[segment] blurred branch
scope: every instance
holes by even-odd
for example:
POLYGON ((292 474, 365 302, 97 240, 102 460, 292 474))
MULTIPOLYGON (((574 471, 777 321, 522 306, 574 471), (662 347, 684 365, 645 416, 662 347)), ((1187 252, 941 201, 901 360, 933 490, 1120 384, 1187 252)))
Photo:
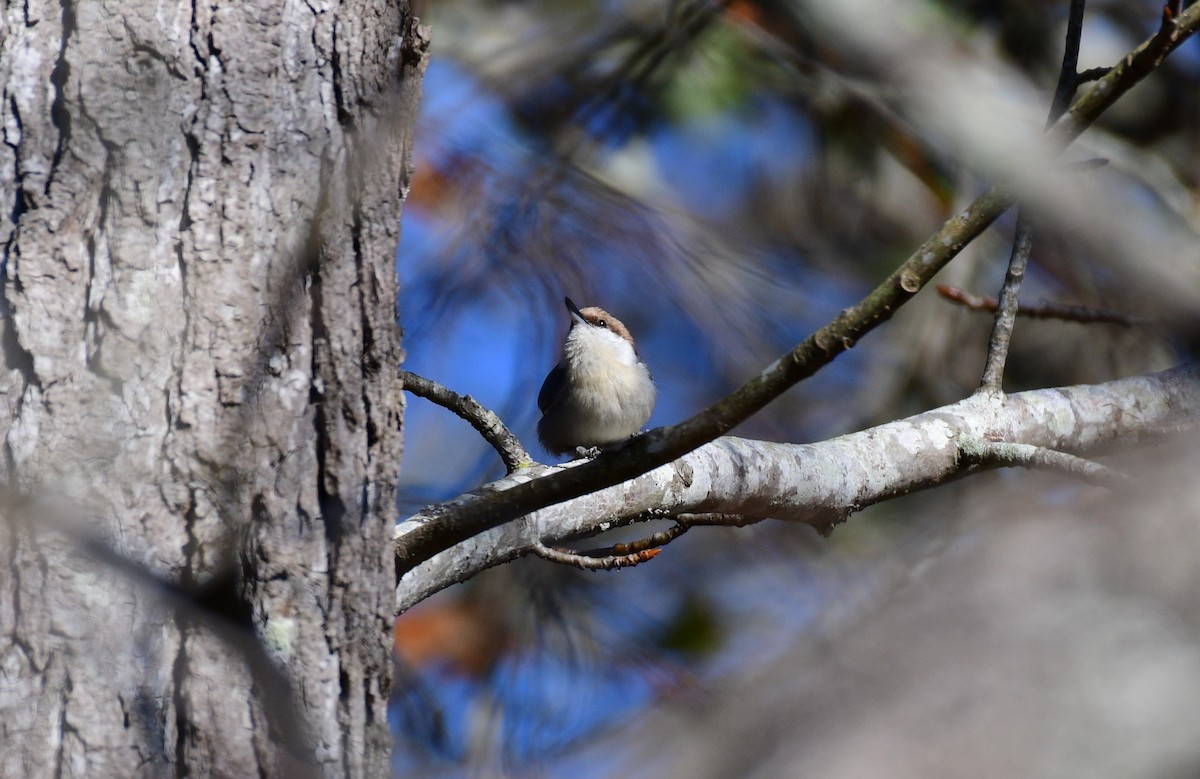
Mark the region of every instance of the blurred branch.
MULTIPOLYGON (((621 483, 683 456, 737 426, 796 383, 812 375, 892 315, 1012 204, 1012 197, 994 186, 947 222, 869 295, 786 353, 735 392, 699 414, 677 425, 646 432, 584 464, 516 485, 483 499, 452 501, 403 525, 396 537, 395 556, 397 578, 461 542, 537 510, 621 483)), ((1194 5, 1181 14, 1167 36, 1157 33, 1113 67, 1112 71, 1082 94, 1047 134, 1052 150, 1062 150, 1122 95, 1157 67, 1166 55, 1200 26, 1200 5, 1194 5)))
MULTIPOLYGON (((670 55, 678 53, 699 37, 706 27, 723 11, 729 0, 696 0, 688 4, 682 4, 671 13, 661 28, 645 38, 625 59, 620 66, 591 89, 579 90, 582 102, 576 106, 567 105, 567 115, 580 125, 584 125, 602 111, 607 103, 619 100, 624 90, 644 88, 648 80, 670 55)), ((568 149, 561 155, 568 159, 572 154, 568 149)))
MULTIPOLYGON (((1052 303, 1044 303, 1039 305, 1026 305, 1018 308, 1016 315, 1033 319, 1070 321, 1080 323, 1093 323, 1114 324, 1126 327, 1146 326, 1151 322, 1144 318, 1109 310, 1090 307, 1052 303)), ((995 313, 999 302, 993 297, 974 295, 951 285, 937 285, 936 290, 941 297, 959 304, 971 310, 995 313)))
MULTIPOLYGON (((565 96, 553 90, 536 90, 537 100, 515 101, 511 108, 525 123, 547 137, 556 139, 554 155, 563 163, 572 161, 589 140, 588 135, 605 136, 612 128, 612 120, 605 115, 620 116, 619 108, 634 94, 649 90, 651 80, 670 59, 684 53, 725 9, 730 0, 692 0, 672 5, 662 22, 642 31, 638 23, 628 23, 603 31, 577 50, 569 64, 557 66, 533 59, 525 62, 529 72, 552 73, 552 81, 561 81, 573 86, 565 96), (637 43, 610 69, 596 75, 597 63, 607 60, 607 50, 618 50, 627 39, 637 39, 637 43)), ((551 178, 557 178, 563 171, 555 170, 551 178)), ((505 81, 512 82, 511 74, 505 81)))
MULTIPOLYGON (((1037 458, 963 458, 962 441, 1000 439, 1008 443, 1080 454, 1094 453, 1118 443, 1127 444, 1200 419, 1200 374, 1190 368, 1098 384, 1038 390, 1003 396, 978 393, 954 404, 816 444, 784 444, 723 437, 636 479, 527 514, 519 521, 483 532, 418 564, 398 580, 395 608, 401 612, 438 590, 471 577, 486 568, 538 551, 540 547, 631 523, 640 517, 691 513, 733 515, 728 524, 748 524, 751 518, 773 518, 804 522, 826 531, 865 506, 944 483, 988 466, 1041 463, 1037 458)), ((416 515, 398 525, 395 536, 399 545, 409 536, 462 505, 488 505, 488 497, 518 489, 524 472, 483 487, 478 493, 416 515)), ((694 524, 718 523, 720 518, 698 517, 694 524)))
POLYGON ((509 431, 497 414, 481 405, 469 395, 461 395, 436 382, 405 370, 400 370, 399 375, 405 389, 417 396, 428 400, 449 410, 469 423, 498 453, 510 474, 520 468, 530 465, 534 461, 516 436, 509 431))
MULTIPOLYGON (((682 513, 674 517, 675 524, 667 529, 633 541, 614 544, 610 547, 585 550, 578 553, 590 557, 601 557, 613 555, 626 555, 662 547, 681 536, 693 527, 710 526, 743 527, 762 521, 766 517, 733 514, 708 513, 704 514, 682 513)), ((630 518, 628 524, 664 518, 662 510, 651 510, 641 515, 630 518)))

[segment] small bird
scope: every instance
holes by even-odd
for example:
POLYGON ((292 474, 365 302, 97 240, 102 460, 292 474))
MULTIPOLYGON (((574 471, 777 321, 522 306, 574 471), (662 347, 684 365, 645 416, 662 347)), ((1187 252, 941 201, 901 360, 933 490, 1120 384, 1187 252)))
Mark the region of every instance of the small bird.
POLYGON ((538 405, 543 414, 538 425, 538 437, 544 448, 552 454, 561 455, 579 448, 600 447, 623 440, 638 433, 649 418, 655 403, 656 392, 649 369, 637 355, 632 337, 620 321, 598 307, 577 308, 570 298, 563 298, 572 321, 564 342, 561 361, 548 374, 539 392, 538 405))

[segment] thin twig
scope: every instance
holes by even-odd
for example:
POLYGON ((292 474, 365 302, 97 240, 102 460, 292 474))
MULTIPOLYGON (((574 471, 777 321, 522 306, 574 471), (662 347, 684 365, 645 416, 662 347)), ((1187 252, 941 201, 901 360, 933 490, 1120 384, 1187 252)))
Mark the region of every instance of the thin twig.
POLYGON ((468 395, 461 395, 434 381, 405 370, 400 370, 399 374, 405 389, 416 395, 446 408, 469 423, 497 451, 509 473, 532 464, 533 460, 517 438, 508 429, 495 413, 484 407, 468 395))
POLYGON ((590 571, 612 570, 632 567, 656 557, 660 550, 655 548, 624 555, 612 555, 600 557, 594 557, 548 546, 540 542, 535 542, 531 548, 534 554, 549 561, 567 565, 590 571))
MULTIPOLYGON (((628 555, 664 546, 685 533, 693 527, 711 526, 743 527, 765 520, 766 516, 749 516, 736 514, 706 513, 704 514, 680 514, 675 517, 675 524, 667 529, 635 541, 615 544, 609 547, 585 550, 576 553, 588 557, 602 557, 628 555)), ((644 520, 663 519, 661 515, 648 515, 644 520)))
MULTIPOLYGON (((761 521, 766 517, 748 517, 743 515, 710 513, 712 514, 681 514, 675 518, 676 523, 667 529, 636 540, 605 547, 574 551, 538 544, 533 547, 534 553, 546 559, 590 570, 608 570, 633 566, 647 561, 657 555, 662 548, 694 527, 703 526, 722 526, 741 527, 761 521)), ((661 519, 656 516, 649 519, 661 519)))
POLYGON ((1028 444, 985 441, 981 439, 960 438, 958 445, 961 463, 968 466, 999 467, 1021 467, 1033 470, 1046 470, 1071 476, 1093 485, 1113 488, 1129 482, 1128 476, 1108 466, 1064 452, 1028 444))
MULTIPOLYGON (((1152 325, 1152 321, 1146 318, 1104 309, 1084 306, 1046 302, 1036 305, 1023 305, 1018 308, 1016 316, 1034 319, 1067 321, 1088 324, 1098 323, 1119 325, 1125 327, 1136 327, 1152 325)), ((936 290, 943 298, 961 305, 971 310, 995 313, 998 307, 998 301, 993 297, 975 295, 959 288, 949 285, 937 285, 936 290)))
POLYGON ((680 536, 689 529, 688 525, 678 523, 665 530, 654 533, 646 537, 629 542, 613 544, 612 546, 580 551, 576 554, 591 558, 599 558, 615 556, 624 556, 641 553, 646 551, 664 546, 680 536))
MULTIPOLYGON (((997 393, 1002 392, 1003 375, 1017 313, 1019 294, 1032 248, 1033 234, 1032 226, 1025 208, 1018 208, 1014 240, 1005 279, 1001 289, 980 387, 981 391, 997 393)), ((1068 109, 1079 85, 1077 68, 1086 0, 1071 0, 1063 58, 1057 85, 1045 126, 1050 128, 1068 109)))
MULTIPOLYGON (((743 514, 680 514, 673 518, 676 523, 667 529, 627 543, 601 547, 597 549, 581 550, 576 553, 585 557, 610 557, 614 555, 620 556, 655 549, 669 544, 694 527, 744 527, 769 518, 765 516, 747 516, 743 514)), ((647 516, 644 520, 635 519, 632 523, 643 521, 667 519, 666 517, 656 514, 647 516)))
POLYGON ((766 517, 748 517, 741 514, 682 514, 676 517, 676 523, 667 529, 630 542, 619 543, 606 547, 574 551, 538 544, 533 547, 534 553, 546 559, 590 570, 608 570, 633 566, 647 561, 657 555, 662 548, 694 527, 703 526, 722 526, 741 527, 761 521, 766 517))
POLYGON ((1001 290, 989 344, 985 367, 980 384, 980 391, 1001 393, 1005 365, 1017 313, 1019 292, 1032 248, 1032 227, 1022 208, 1018 212, 1016 232, 1005 278, 1001 290))

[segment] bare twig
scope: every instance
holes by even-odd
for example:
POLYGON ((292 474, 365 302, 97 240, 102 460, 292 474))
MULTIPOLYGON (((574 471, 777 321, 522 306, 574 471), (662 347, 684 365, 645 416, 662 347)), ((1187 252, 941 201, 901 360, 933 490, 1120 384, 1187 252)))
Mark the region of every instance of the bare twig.
POLYGON ((590 571, 612 570, 631 567, 650 560, 657 556, 660 550, 655 548, 623 555, 611 555, 600 557, 594 557, 548 546, 539 541, 530 546, 533 553, 546 560, 590 571))
POLYGON ((446 408, 471 424, 498 453, 509 473, 532 464, 533 460, 517 438, 507 428, 497 415, 474 400, 471 396, 458 394, 438 383, 405 370, 400 370, 399 374, 405 389, 416 395, 446 408))
MULTIPOLYGON (((726 526, 741 527, 761 521, 768 517, 747 517, 740 514, 682 514, 675 518, 677 522, 667 529, 634 541, 614 544, 606 547, 575 551, 549 546, 539 542, 530 546, 533 553, 551 561, 591 570, 608 570, 630 567, 647 561, 658 555, 661 548, 682 535, 693 527, 704 526, 726 526)), ((652 520, 660 517, 648 516, 652 520)))
POLYGON ((655 533, 649 536, 630 542, 614 544, 610 547, 584 550, 577 553, 581 555, 593 558, 615 556, 624 556, 643 552, 664 546, 680 536, 688 530, 690 526, 685 524, 678 523, 665 530, 655 533))
MULTIPOLYGON (((1026 305, 1018 307, 1017 316, 1034 319, 1067 321, 1088 324, 1097 323, 1119 325, 1125 327, 1135 327, 1151 325, 1152 321, 1145 318, 1105 309, 1083 306, 1046 302, 1036 305, 1026 305)), ((975 295, 950 285, 937 285, 936 290, 940 296, 972 310, 995 313, 999 304, 995 297, 975 295)))
POLYGON ((1096 84, 1077 98, 1067 112, 1047 134, 1052 149, 1062 149, 1080 135, 1094 121, 1097 116, 1160 65, 1169 54, 1200 27, 1200 5, 1194 4, 1177 15, 1173 10, 1169 24, 1165 12, 1163 23, 1155 34, 1110 68, 1088 71, 1089 80, 1096 80, 1096 84), (1093 77, 1102 70, 1107 71, 1097 78, 1093 77))
POLYGON ((984 370, 980 384, 980 391, 1001 392, 1004 369, 1017 313, 1019 292, 1032 248, 1032 227, 1026 215, 1019 210, 1014 241, 1004 282, 1002 286, 997 307, 984 370))
POLYGON ((1044 470, 1065 474, 1094 485, 1112 488, 1128 482, 1128 478, 1125 474, 1102 464, 1067 453, 1029 444, 994 442, 976 438, 960 437, 959 444, 960 459, 964 465, 976 467, 1021 467, 1033 470, 1044 470))

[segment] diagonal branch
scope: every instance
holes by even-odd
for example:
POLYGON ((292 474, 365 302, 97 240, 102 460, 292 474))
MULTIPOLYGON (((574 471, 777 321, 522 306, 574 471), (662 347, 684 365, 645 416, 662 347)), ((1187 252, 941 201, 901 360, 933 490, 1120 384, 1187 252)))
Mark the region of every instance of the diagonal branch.
POLYGON ((434 381, 405 370, 400 370, 399 374, 405 389, 415 395, 426 399, 449 410, 469 423, 496 451, 504 463, 508 474, 531 464, 533 460, 519 440, 504 424, 498 415, 480 404, 469 395, 461 395, 434 381))
MULTIPOLYGON (((1087 129, 1104 111, 1161 64, 1168 55, 1200 27, 1200 4, 1194 4, 1185 11, 1173 17, 1169 25, 1164 14, 1164 23, 1157 32, 1100 77, 1074 101, 1070 108, 1050 129, 1047 135, 1053 150, 1062 150, 1087 129)), ((1088 75, 1098 73, 1099 69, 1093 69, 1088 75)))

